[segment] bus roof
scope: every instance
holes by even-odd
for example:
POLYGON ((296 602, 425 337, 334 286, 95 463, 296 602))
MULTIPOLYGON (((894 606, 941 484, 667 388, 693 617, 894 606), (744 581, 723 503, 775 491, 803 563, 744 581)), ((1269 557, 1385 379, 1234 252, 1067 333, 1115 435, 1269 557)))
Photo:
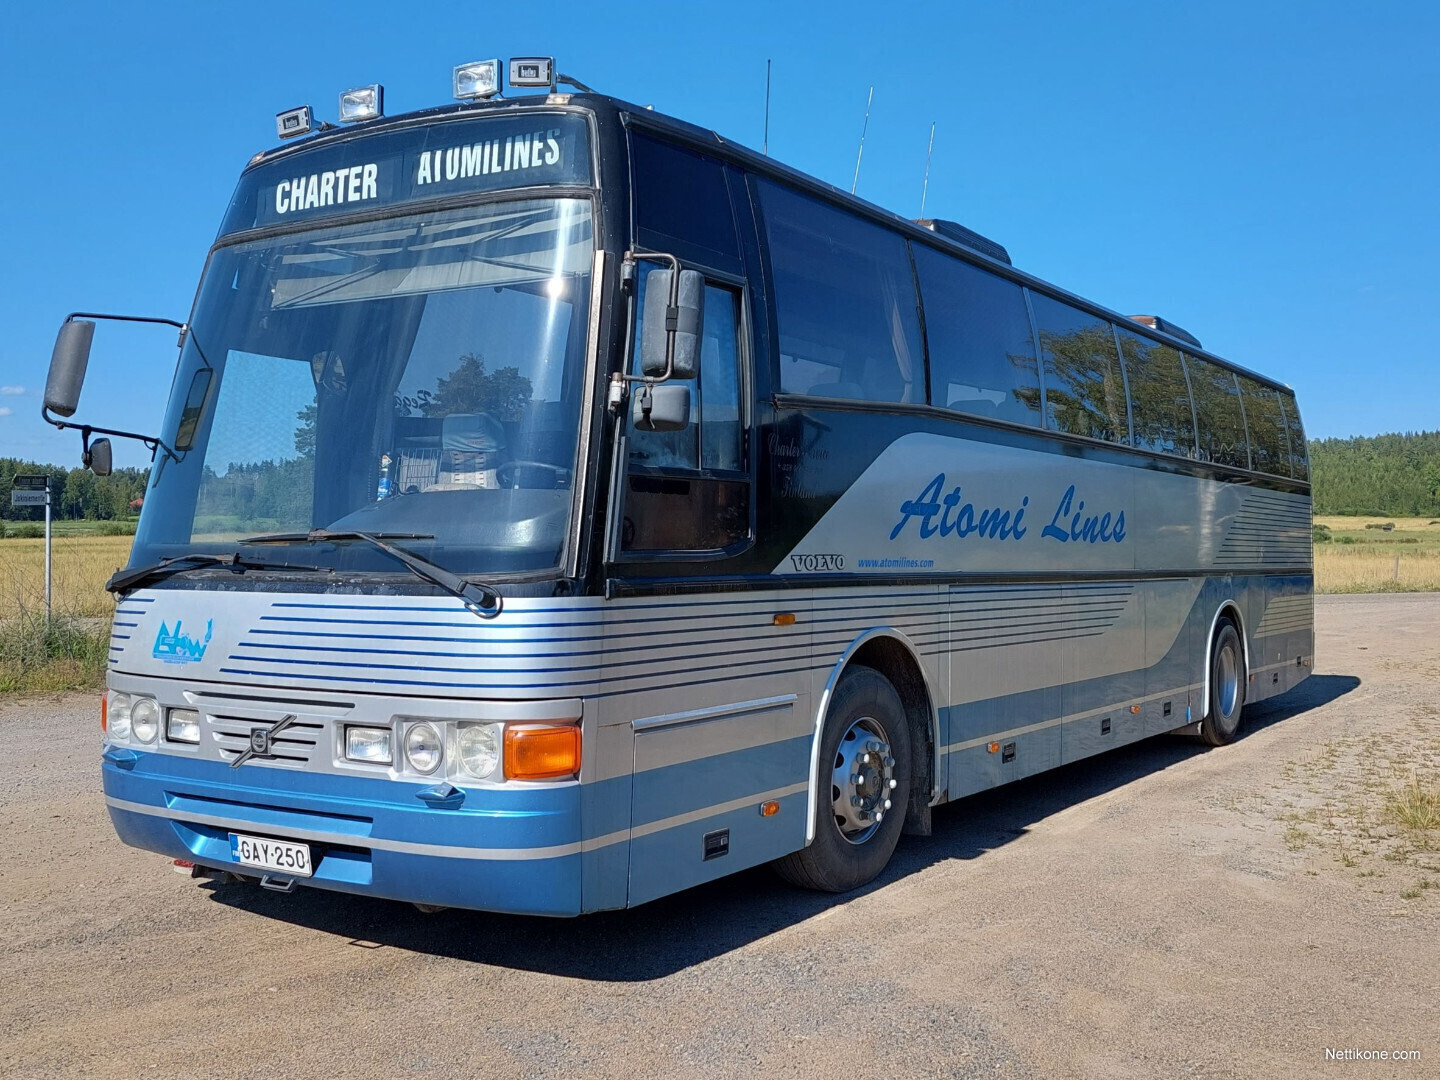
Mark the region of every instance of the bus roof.
MULTIPOLYGON (((959 256, 994 273, 1115 322, 1117 326, 1181 349, 1280 390, 1292 392, 1287 384, 1203 349, 1192 335, 1166 333, 1173 324, 1155 317, 1155 325, 1139 321, 1025 271, 987 253, 983 245, 968 245, 754 150, 711 129, 612 96, 595 93, 551 93, 444 105, 331 129, 257 153, 248 161, 247 170, 317 146, 329 145, 381 131, 529 109, 580 109, 604 118, 608 115, 627 127, 639 127, 658 132, 743 166, 746 170, 779 179, 861 215, 917 241, 959 256)), ((987 242, 1004 251, 997 241, 987 242)))

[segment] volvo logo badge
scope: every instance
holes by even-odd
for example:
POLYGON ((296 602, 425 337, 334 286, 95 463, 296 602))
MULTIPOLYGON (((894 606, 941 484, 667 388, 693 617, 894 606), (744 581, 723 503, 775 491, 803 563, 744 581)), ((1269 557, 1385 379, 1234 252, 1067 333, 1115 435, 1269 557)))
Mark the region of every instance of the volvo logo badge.
POLYGON ((252 727, 249 734, 249 747, 231 763, 231 768, 237 768, 253 757, 273 758, 272 748, 274 738, 297 720, 296 714, 288 714, 271 727, 252 727))

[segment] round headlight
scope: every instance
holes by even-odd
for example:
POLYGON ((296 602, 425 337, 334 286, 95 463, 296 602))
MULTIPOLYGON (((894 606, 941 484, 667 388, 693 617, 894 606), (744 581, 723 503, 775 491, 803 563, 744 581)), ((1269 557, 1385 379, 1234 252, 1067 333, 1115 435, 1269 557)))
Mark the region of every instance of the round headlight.
POLYGON ((130 710, 130 723, 134 738, 141 742, 148 743, 156 739, 159 728, 159 707, 153 699, 142 697, 134 700, 130 710))
POLYGON ((461 764, 465 771, 478 778, 487 777, 495 771, 500 759, 500 742, 498 734, 498 725, 484 724, 474 724, 461 727, 458 732, 457 747, 461 764))
POLYGON ((131 732, 131 699, 129 694, 112 692, 107 703, 107 727, 109 734, 118 739, 129 739, 131 732))
POLYGON ((407 761, 414 770, 423 773, 432 773, 439 765, 443 755, 443 746, 439 734, 428 722, 411 725, 406 734, 404 748, 407 761))

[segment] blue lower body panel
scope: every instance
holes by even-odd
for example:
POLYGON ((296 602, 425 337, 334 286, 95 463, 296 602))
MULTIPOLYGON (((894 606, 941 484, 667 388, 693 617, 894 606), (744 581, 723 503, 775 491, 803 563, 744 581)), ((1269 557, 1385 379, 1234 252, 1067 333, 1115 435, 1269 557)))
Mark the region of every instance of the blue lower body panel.
POLYGON ((581 855, 580 785, 539 786, 521 791, 469 788, 459 809, 436 809, 423 804, 415 794, 427 786, 385 779, 297 773, 262 767, 234 770, 222 763, 185 759, 172 754, 137 753, 129 763, 104 762, 102 772, 108 810, 120 838, 129 845, 210 867, 258 876, 264 871, 235 862, 228 835, 233 832, 309 843, 312 853, 313 877, 298 879, 304 885, 405 901, 527 914, 576 915, 583 910, 582 859, 628 861, 627 842, 622 840, 581 855))

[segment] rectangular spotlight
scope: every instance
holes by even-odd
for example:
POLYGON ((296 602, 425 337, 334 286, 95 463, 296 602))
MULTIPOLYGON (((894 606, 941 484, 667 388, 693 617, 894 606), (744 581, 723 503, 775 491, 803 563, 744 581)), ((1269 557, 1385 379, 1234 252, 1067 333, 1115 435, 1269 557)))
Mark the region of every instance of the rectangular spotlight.
POLYGON ((537 87, 550 88, 553 84, 554 60, 550 57, 522 57, 509 60, 509 82, 512 87, 537 87))
POLYGON ((277 134, 279 138, 284 139, 298 136, 310 133, 313 129, 313 112, 310 106, 304 105, 276 114, 277 134))
POLYGON ((453 81, 453 96, 460 100, 488 99, 499 93, 501 89, 500 68, 498 58, 459 65, 454 68, 453 81))
POLYGON ((384 87, 378 84, 347 90, 339 95, 339 120, 343 123, 353 123, 377 118, 383 115, 383 101, 384 87))

